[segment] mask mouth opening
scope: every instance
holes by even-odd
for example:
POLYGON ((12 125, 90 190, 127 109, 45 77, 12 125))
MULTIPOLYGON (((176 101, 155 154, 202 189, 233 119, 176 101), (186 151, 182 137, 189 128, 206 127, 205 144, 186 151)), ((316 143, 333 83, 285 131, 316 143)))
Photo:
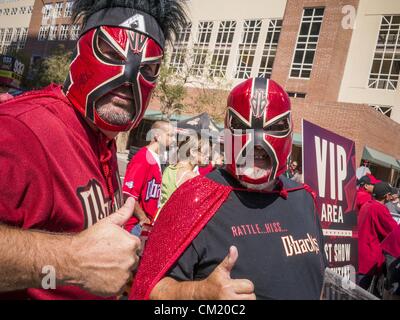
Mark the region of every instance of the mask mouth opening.
POLYGON ((269 178, 272 172, 272 166, 273 162, 269 154, 261 147, 256 146, 255 148, 246 154, 246 149, 242 154, 242 158, 244 161, 237 163, 237 171, 239 176, 244 176, 252 180, 256 180, 265 179, 269 178))
POLYGON ((122 126, 126 125, 135 120, 137 116, 137 109, 135 103, 135 97, 133 92, 132 83, 125 83, 108 92, 102 96, 96 101, 95 106, 96 111, 100 118, 109 123, 113 125, 122 126))

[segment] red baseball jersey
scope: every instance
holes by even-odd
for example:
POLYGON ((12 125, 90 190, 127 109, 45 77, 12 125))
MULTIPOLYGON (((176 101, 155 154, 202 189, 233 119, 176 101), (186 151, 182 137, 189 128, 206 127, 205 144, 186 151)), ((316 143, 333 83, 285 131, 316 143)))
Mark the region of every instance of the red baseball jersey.
MULTIPOLYGON (((150 151, 146 146, 138 151, 136 155, 132 158, 127 168, 123 186, 123 193, 136 199, 143 210, 152 221, 157 213, 160 204, 161 184, 162 178, 161 169, 158 156, 150 151)), ((132 217, 124 227, 129 231, 138 223, 138 219, 136 217, 132 217)))
MULTIPOLYGON (((115 151, 115 142, 111 141, 106 144, 104 138, 89 127, 83 118, 75 110, 63 94, 60 87, 53 85, 42 90, 25 94, 0 105, 0 127, 2 131, 0 138, 0 184, 2 192, 0 194, 0 222, 25 229, 36 229, 59 233, 73 233, 82 231, 113 212, 121 205, 121 189, 119 184, 118 167, 115 151), (112 187, 114 191, 114 206, 111 200, 101 165, 100 158, 110 158, 105 163, 112 172, 112 187)), ((60 287, 55 290, 28 289, 18 293, 18 297, 36 299, 94 299, 98 298, 79 288, 72 287, 60 287)), ((5 295, 5 298, 12 297, 11 293, 5 295)))

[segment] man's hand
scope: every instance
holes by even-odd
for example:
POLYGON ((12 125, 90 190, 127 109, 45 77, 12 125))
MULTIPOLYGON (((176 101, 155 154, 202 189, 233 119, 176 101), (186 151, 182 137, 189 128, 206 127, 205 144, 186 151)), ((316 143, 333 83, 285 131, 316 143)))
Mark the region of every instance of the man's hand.
POLYGON ((140 219, 139 223, 142 227, 144 224, 151 224, 151 221, 147 216, 145 217, 141 219, 140 219))
POLYGON ((255 300, 256 298, 254 291, 254 285, 250 280, 244 279, 231 279, 230 274, 238 258, 238 251, 236 247, 232 246, 229 250, 228 254, 225 258, 206 279, 201 281, 200 290, 197 292, 201 295, 198 298, 210 300, 255 300))
POLYGON ((111 296, 119 294, 123 291, 125 285, 130 279, 133 271, 136 267, 139 259, 137 255, 137 251, 140 247, 140 240, 123 229, 122 227, 132 215, 134 210, 135 202, 134 198, 129 198, 122 208, 108 217, 100 221, 93 226, 72 238, 70 255, 72 260, 71 281, 66 281, 66 284, 70 284, 77 285, 94 294, 104 296, 111 296))

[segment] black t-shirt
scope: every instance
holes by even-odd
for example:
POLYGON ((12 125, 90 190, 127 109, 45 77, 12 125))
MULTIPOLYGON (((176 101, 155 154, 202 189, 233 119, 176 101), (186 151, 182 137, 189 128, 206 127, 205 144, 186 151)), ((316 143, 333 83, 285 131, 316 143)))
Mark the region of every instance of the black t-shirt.
MULTIPOLYGON (((235 245, 238 249, 239 257, 231 273, 232 279, 248 279, 254 282, 257 299, 319 299, 322 287, 324 271, 326 262, 323 252, 323 238, 318 216, 315 211, 312 197, 305 189, 300 191, 290 192, 286 200, 276 194, 266 194, 243 191, 233 191, 218 211, 193 241, 167 275, 179 281, 200 280, 205 278, 218 266, 228 253, 230 246, 235 245)), ((241 188, 237 181, 224 170, 216 170, 206 177, 222 184, 241 188)), ((281 180, 285 189, 298 187, 298 184, 282 176, 281 180)))

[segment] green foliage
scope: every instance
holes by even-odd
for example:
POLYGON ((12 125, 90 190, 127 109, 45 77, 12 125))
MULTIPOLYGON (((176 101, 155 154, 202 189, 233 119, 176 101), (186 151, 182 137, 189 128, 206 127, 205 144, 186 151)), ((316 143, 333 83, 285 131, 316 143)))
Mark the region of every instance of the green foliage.
POLYGON ((42 60, 38 68, 38 72, 34 78, 34 85, 38 87, 43 87, 48 85, 51 83, 62 84, 65 80, 69 71, 69 66, 71 58, 72 52, 65 52, 64 46, 60 46, 57 50, 54 51, 52 55, 42 60))
POLYGON ((169 120, 174 113, 180 113, 184 107, 183 101, 186 96, 185 80, 177 75, 166 63, 161 66, 160 74, 158 80, 158 84, 155 92, 155 96, 159 99, 161 106, 160 110, 164 116, 169 120))

